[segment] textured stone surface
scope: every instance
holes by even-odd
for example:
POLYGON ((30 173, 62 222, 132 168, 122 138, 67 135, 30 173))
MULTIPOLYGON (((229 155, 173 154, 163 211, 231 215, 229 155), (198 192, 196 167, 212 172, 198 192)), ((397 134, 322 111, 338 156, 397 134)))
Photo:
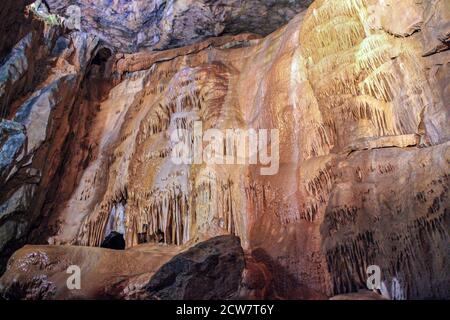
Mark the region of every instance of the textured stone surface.
POLYGON ((425 10, 423 14, 422 39, 423 47, 423 54, 428 55, 447 50, 450 44, 450 3, 447 1, 438 1, 434 0, 423 3, 425 10))
POLYGON ((72 92, 76 89, 76 80, 77 76, 74 74, 69 74, 58 78, 41 90, 34 93, 18 110, 14 120, 24 125, 27 131, 27 151, 31 153, 37 150, 47 138, 47 130, 52 109, 55 108, 62 103, 66 103, 68 99, 72 96, 72 92))
POLYGON ((448 172, 449 142, 441 145, 421 149, 411 148, 404 150, 397 148, 377 149, 368 154, 364 152, 358 152, 340 161, 334 172, 335 178, 321 230, 324 241, 324 248, 335 293, 352 292, 365 287, 367 265, 379 265, 383 271, 382 293, 388 297, 398 299, 448 297, 450 280, 448 269, 450 250, 448 245, 449 201, 449 179, 448 172))
POLYGON ((240 244, 239 238, 232 236, 219 236, 196 245, 185 252, 176 256, 159 269, 144 288, 147 292, 150 299, 179 300, 190 300, 207 299, 205 300, 230 299, 237 298, 239 293, 239 287, 244 266, 244 254, 240 244))
POLYGON ((63 33, 63 29, 59 26, 48 25, 39 20, 33 19, 33 28, 16 44, 0 66, 0 116, 3 118, 11 118, 16 110, 17 104, 16 100, 20 100, 24 97, 37 90, 37 88, 51 72, 49 70, 53 61, 59 54, 57 53, 53 54, 52 51, 58 38, 63 33))
MULTIPOLYGON (((448 20, 445 1, 418 2, 405 0, 395 7, 393 1, 360 0, 348 1, 316 0, 304 14, 296 15, 287 25, 264 38, 249 34, 214 38, 177 49, 127 54, 98 50, 97 41, 80 32, 69 35, 71 45, 57 58, 55 71, 74 73, 83 79, 75 107, 64 108, 72 113, 52 116, 51 127, 61 130, 46 134, 41 148, 33 155, 32 168, 39 171, 27 171, 30 159, 7 160, 8 167, 21 167, 1 193, 1 208, 23 207, 22 202, 14 200, 21 185, 38 184, 31 217, 39 216, 32 233, 22 227, 23 215, 18 220, 8 208, 0 225, 7 243, 5 257, 24 240, 15 242, 16 234, 26 234, 31 241, 98 246, 111 230, 123 229, 128 250, 162 242, 169 248, 189 248, 201 241, 227 234, 240 236, 246 263, 239 288, 239 297, 313 299, 357 292, 366 286, 366 268, 374 263, 382 268, 382 295, 394 299, 417 298, 450 298, 449 146, 450 134, 448 20), (195 119, 202 120, 204 128, 279 129, 280 142, 278 174, 263 176, 258 165, 229 165, 211 164, 177 165, 172 162, 170 134, 174 129, 191 129, 195 119)), ((147 279, 136 276, 113 288, 115 298, 140 298, 147 279)), ((71 249, 55 246, 44 250, 55 250, 54 259, 71 249)), ((36 88, 36 93, 52 83, 53 76, 36 88)), ((93 266, 88 275, 93 277, 103 270, 93 266)), ((28 96, 15 101, 20 107, 28 96)), ((183 36, 190 43, 199 39, 183 36)), ((108 261, 109 251, 101 251, 108 261)), ((120 31, 116 41, 124 38, 120 31)))
POLYGON ((8 263, 8 269, 0 281, 0 295, 6 299, 27 299, 31 300, 50 299, 97 299, 128 298, 128 293, 134 290, 141 290, 151 277, 163 264, 180 251, 180 248, 172 247, 152 246, 144 248, 123 251, 97 248, 62 246, 25 246, 14 254, 8 263), (80 267, 81 274, 80 290, 69 290, 66 283, 69 276, 67 270, 72 264, 80 267))
POLYGON ((243 32, 251 32, 264 35, 274 31, 288 21, 297 13, 305 9, 312 2, 308 0, 221 0, 217 1, 199 0, 144 0, 120 1, 114 0, 101 2, 90 0, 47 0, 50 10, 64 16, 68 7, 75 4, 80 7, 83 18, 82 25, 83 30, 93 33, 109 45, 121 51, 136 51, 141 48, 160 50, 194 43, 211 36, 216 36, 229 33, 235 34, 243 32))
POLYGON ((221 236, 201 243, 181 253, 184 247, 153 245, 146 245, 123 251, 85 247, 27 246, 16 252, 9 262, 7 271, 0 281, 0 295, 7 299, 59 299, 63 298, 82 299, 103 299, 108 298, 137 299, 226 299, 238 297, 244 264, 244 255, 238 238, 233 236, 221 236), (66 280, 70 275, 65 272, 70 265, 79 265, 81 272, 81 290, 71 290, 67 289, 66 280))
POLYGON ((21 150, 23 152, 26 135, 24 126, 19 123, 13 121, 5 120, 0 121, 1 138, 0 165, 0 171, 2 175, 2 181, 6 180, 11 170, 14 163, 21 159, 17 159, 21 156, 21 150))
POLYGON ((36 61, 35 57, 37 46, 36 33, 31 32, 21 40, 18 43, 13 49, 11 53, 0 68, 0 114, 4 119, 9 113, 9 107, 13 100, 30 89, 33 80, 34 64, 36 61))
POLYGON ((9 57, 1 67, 2 78, 0 85, 0 98, 2 109, 2 115, 11 118, 1 122, 0 141, 1 152, 0 159, 0 216, 0 227, 4 230, 1 241, 0 270, 4 270, 6 260, 12 253, 25 243, 34 224, 45 216, 42 210, 48 196, 53 194, 52 185, 58 183, 57 176, 58 167, 64 163, 63 149, 70 130, 69 123, 74 103, 92 53, 98 43, 88 35, 73 33, 67 37, 71 39, 72 45, 54 55, 53 48, 61 30, 53 27, 45 27, 40 35, 37 31, 28 34, 13 50, 9 57), (46 68, 53 66, 50 71, 46 68))

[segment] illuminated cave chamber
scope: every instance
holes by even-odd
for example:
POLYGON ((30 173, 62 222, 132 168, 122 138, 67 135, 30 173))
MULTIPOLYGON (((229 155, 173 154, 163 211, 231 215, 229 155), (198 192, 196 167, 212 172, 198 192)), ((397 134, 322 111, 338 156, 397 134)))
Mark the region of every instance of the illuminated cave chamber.
MULTIPOLYGON (((202 263, 216 262, 203 254, 215 245, 225 256, 240 257, 244 272, 203 266, 210 279, 219 279, 222 274, 239 274, 239 297, 312 299, 354 293, 366 288, 367 267, 378 264, 383 273, 381 293, 387 298, 448 298, 450 278, 449 215, 449 58, 448 1, 372 0, 261 1, 245 0, 191 1, 173 0, 142 6, 143 0, 105 2, 46 0, 51 14, 63 15, 68 3, 78 3, 85 12, 81 31, 63 29, 49 19, 38 19, 40 29, 13 42, 10 35, 0 40, 17 43, 10 55, 2 55, 0 90, 1 113, 7 115, 7 122, 1 122, 0 221, 1 267, 16 252, 9 269, 0 281, 8 294, 16 294, 14 284, 18 278, 25 288, 39 286, 33 279, 44 278, 53 284, 61 280, 51 273, 64 268, 64 261, 88 265, 92 277, 103 276, 80 295, 104 292, 119 298, 149 298, 150 277, 173 280, 171 258, 179 261, 192 254, 202 263), (174 164, 172 154, 179 151, 170 137, 176 132, 191 152, 200 138, 191 133, 195 121, 202 121, 204 131, 211 129, 277 129, 279 133, 279 171, 273 175, 260 175, 260 167, 248 164, 221 165, 205 163, 174 164), (110 251, 99 248, 110 234, 123 234, 126 250, 110 251), (53 244, 19 249, 25 244, 53 244), (32 271, 21 274, 23 264, 32 271), (38 72, 42 66, 52 66, 45 72, 38 72), (110 282, 120 277, 120 284, 110 282)), ((53 297, 50 284, 31 293, 53 297)), ((197 280, 192 275, 179 272, 176 276, 197 280)), ((56 296, 71 297, 69 292, 57 292, 56 296)))

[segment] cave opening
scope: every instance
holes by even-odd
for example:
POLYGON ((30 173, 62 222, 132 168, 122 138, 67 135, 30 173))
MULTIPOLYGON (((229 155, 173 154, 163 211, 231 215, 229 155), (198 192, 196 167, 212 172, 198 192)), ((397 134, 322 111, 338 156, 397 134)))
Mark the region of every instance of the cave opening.
POLYGON ((90 67, 89 72, 89 77, 98 80, 107 80, 109 83, 111 72, 111 58, 113 54, 109 48, 105 47, 100 47, 97 51, 93 58, 92 58, 90 67))
POLYGON ((193 1, 173 0, 154 5, 142 0, 3 0, 0 14, 0 116, 0 163, 0 299, 147 299, 151 300, 183 298, 242 300, 363 299, 437 299, 450 297, 450 269, 448 195, 449 132, 446 120, 450 117, 447 95, 450 78, 448 24, 444 1, 409 1, 319 0, 306 12, 298 12, 312 0, 199 0, 193 1), (75 292, 68 285, 68 267, 79 267, 83 287, 75 292), (272 164, 274 145, 281 169, 265 175, 252 164, 272 164), (74 5, 83 14, 80 28, 68 27, 76 16, 65 10, 74 5), (273 130, 281 135, 277 141, 265 136, 273 130))
POLYGON ((111 80, 114 61, 113 60, 113 52, 109 47, 99 46, 94 55, 88 68, 87 72, 87 76, 84 84, 87 90, 87 99, 92 102, 102 102, 108 95, 113 85, 111 80))
POLYGON ((111 235, 120 234, 124 239, 126 236, 126 215, 127 203, 125 199, 121 199, 123 200, 118 201, 113 204, 109 213, 109 217, 104 231, 104 237, 103 242, 107 240, 111 235))
POLYGON ((92 61, 92 64, 95 65, 101 66, 106 64, 112 55, 111 49, 104 47, 100 49, 99 49, 92 61))

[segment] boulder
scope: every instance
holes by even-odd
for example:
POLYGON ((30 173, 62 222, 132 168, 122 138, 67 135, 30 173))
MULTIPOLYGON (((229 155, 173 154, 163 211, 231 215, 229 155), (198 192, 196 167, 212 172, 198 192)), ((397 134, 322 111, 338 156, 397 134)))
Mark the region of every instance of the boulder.
POLYGON ((237 298, 243 270, 244 270, 244 254, 238 237, 232 236, 219 236, 198 244, 184 252, 176 256, 160 268, 145 287, 149 299, 181 300, 179 299, 194 300, 229 299, 237 298))
MULTIPOLYGON (((127 250, 114 250, 102 248, 75 246, 34 246, 26 245, 15 252, 8 262, 7 270, 0 279, 0 299, 15 300, 26 299, 30 300, 77 299, 89 300, 94 299, 126 299, 136 291, 141 290, 155 272, 172 257, 180 252, 181 248, 153 245, 127 250), (80 269, 80 289, 68 288, 67 281, 73 273, 69 271, 75 267, 80 269)), ((8 225, 0 229, 0 242, 4 232, 11 232, 8 225)))

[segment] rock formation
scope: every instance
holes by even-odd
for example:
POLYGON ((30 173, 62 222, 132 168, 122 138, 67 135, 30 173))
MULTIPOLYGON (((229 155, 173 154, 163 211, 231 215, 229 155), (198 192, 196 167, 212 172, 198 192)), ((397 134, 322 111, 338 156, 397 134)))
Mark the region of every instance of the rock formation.
POLYGON ((207 0, 143 0, 123 1, 115 0, 105 1, 83 0, 46 0, 49 9, 63 16, 67 16, 69 7, 75 5, 79 7, 83 16, 83 30, 95 35, 106 42, 111 46, 125 52, 134 52, 141 49, 161 50, 191 44, 212 36, 249 32, 266 35, 274 31, 308 6, 313 1, 309 0, 207 0))
MULTIPOLYGON (((47 0, 49 10, 62 15, 70 4, 78 4, 86 14, 81 31, 41 23, 17 43, 1 66, 0 103, 2 115, 0 145, 0 243, 2 264, 23 244, 47 244, 51 246, 26 246, 14 253, 0 282, 0 293, 7 298, 170 298, 263 298, 322 299, 341 294, 342 299, 373 296, 355 292, 366 288, 367 266, 378 265, 382 272, 381 295, 392 299, 450 298, 449 194, 450 86, 449 76, 450 8, 448 1, 334 0, 298 1, 150 1, 108 2, 47 0), (179 137, 188 147, 187 153, 193 157, 202 138, 195 131, 200 121, 203 132, 209 129, 247 131, 245 151, 252 149, 250 132, 277 129, 277 135, 258 145, 273 155, 278 150, 279 163, 274 174, 261 174, 269 165, 260 154, 256 165, 251 154, 230 164, 207 162, 174 163, 173 156, 180 153, 172 137, 179 137), (67 291, 65 269, 74 264, 87 269, 87 282, 102 273, 102 277, 80 291, 67 291), (214 291, 215 282, 203 282, 195 293, 182 289, 201 272, 215 272, 211 265, 221 265, 213 279, 230 284, 214 291), (127 250, 119 251, 97 248, 111 232, 123 233, 127 250)), ((239 155, 239 146, 224 136, 220 145, 229 157, 239 155)))
POLYGON ((159 246, 148 247, 143 251, 138 248, 122 251, 100 248, 49 246, 25 246, 13 255, 9 263, 9 271, 3 275, 0 287, 4 299, 26 299, 30 300, 49 299, 100 299, 123 298, 131 296, 133 292, 142 288, 155 272, 165 264, 174 255, 179 252, 180 248, 159 246), (69 290, 66 284, 66 279, 71 275, 66 272, 71 265, 77 265, 82 271, 92 268, 97 271, 81 276, 80 290, 69 290))

